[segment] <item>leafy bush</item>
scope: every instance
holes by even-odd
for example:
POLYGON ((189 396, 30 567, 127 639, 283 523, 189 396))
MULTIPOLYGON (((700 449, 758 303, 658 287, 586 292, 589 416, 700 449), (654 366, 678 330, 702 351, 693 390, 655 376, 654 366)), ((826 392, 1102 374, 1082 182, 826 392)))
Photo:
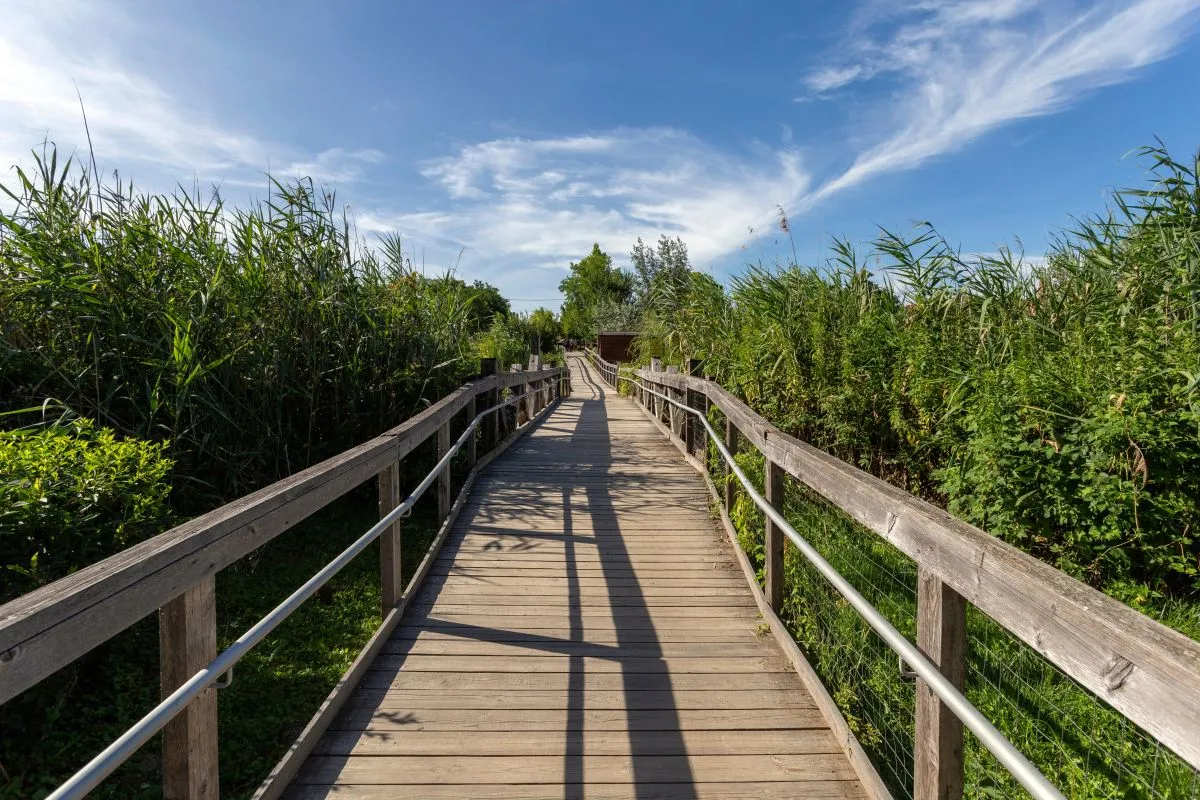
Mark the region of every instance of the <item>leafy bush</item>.
POLYGON ((118 438, 112 430, 100 428, 85 420, 78 420, 65 427, 0 432, 0 532, 0 563, 8 575, 0 585, 0 602, 4 602, 127 547, 166 528, 171 516, 167 502, 172 462, 165 455, 166 445, 118 438))

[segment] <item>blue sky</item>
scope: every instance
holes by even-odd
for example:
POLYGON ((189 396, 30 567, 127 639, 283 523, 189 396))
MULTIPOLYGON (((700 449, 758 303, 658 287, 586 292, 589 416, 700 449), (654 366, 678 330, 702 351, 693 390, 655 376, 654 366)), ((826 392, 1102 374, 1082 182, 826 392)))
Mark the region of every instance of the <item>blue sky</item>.
POLYGON ((901 231, 927 219, 964 252, 989 252, 1017 240, 1035 257, 1072 218, 1102 210, 1108 191, 1144 181, 1144 170, 1128 152, 1160 136, 1178 157, 1200 148, 1200 4, 1194 0, 1128 0, 1091 3, 1020 0, 813 2, 594 2, 497 0, 422 2, 256 2, 157 3, 5 0, 0 32, 0 163, 28 163, 28 151, 47 137, 69 151, 86 151, 76 85, 85 103, 99 164, 150 189, 218 184, 225 199, 238 204, 262 195, 267 169, 277 176, 308 175, 337 189, 364 237, 397 229, 429 273, 455 265, 464 278, 492 281, 521 308, 556 304, 557 285, 569 265, 597 242, 621 262, 637 236, 681 235, 698 266, 722 278, 750 261, 791 255, 774 221, 777 205, 788 209, 801 262, 823 260, 831 234, 866 242, 880 226, 901 231))

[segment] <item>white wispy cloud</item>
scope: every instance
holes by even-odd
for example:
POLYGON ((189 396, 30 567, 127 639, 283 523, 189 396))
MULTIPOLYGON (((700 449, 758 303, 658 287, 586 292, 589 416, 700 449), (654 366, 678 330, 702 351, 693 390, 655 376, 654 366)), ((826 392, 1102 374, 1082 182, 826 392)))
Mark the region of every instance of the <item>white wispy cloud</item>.
POLYGON ((1087 6, 1037 3, 1033 0, 923 0, 909 5, 872 6, 856 20, 841 50, 850 54, 820 67, 807 77, 810 87, 820 91, 885 77, 898 82, 883 112, 872 121, 889 132, 857 154, 848 170, 826 181, 806 200, 810 204, 885 172, 914 168, 932 157, 958 150, 989 131, 1016 120, 1058 112, 1094 89, 1131 79, 1139 69, 1170 56, 1195 29, 1200 9, 1195 0, 1137 0, 1122 4, 1104 3, 1087 6))
POLYGON ((223 181, 263 185, 259 177, 273 160, 284 165, 275 173, 287 177, 303 174, 325 181, 346 182, 359 176, 362 166, 380 160, 377 151, 332 148, 311 156, 291 146, 264 141, 193 112, 186 97, 175 97, 154 79, 129 66, 122 53, 143 37, 155 36, 119 5, 75 0, 6 0, 0 25, 0 169, 29 161, 29 152, 46 139, 58 143, 62 155, 88 156, 81 100, 99 165, 134 173, 141 182, 168 187, 178 180, 223 181))
POLYGON ((509 138, 464 146, 455 154, 423 164, 422 174, 442 187, 454 205, 453 215, 435 213, 371 216, 367 228, 395 228, 424 241, 472 249, 481 255, 521 259, 524 264, 556 264, 561 267, 585 254, 596 241, 619 252, 639 236, 654 237, 663 233, 682 236, 700 263, 738 248, 747 236, 747 229, 771 220, 777 204, 790 205, 809 188, 809 179, 794 150, 762 150, 737 156, 718 150, 686 132, 668 128, 642 129, 625 128, 582 136, 543 139, 509 138))

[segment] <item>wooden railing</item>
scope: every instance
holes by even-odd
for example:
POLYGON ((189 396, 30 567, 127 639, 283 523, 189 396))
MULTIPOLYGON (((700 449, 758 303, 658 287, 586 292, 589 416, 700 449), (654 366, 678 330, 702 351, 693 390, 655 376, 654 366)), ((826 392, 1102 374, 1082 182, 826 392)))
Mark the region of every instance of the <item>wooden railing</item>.
MULTIPOLYGON (((491 414, 491 440, 502 450, 508 430, 533 417, 569 388, 569 374, 564 366, 539 367, 535 358, 528 372, 513 364, 513 372, 497 373, 495 359, 484 359, 480 378, 459 388, 413 418, 367 442, 0 606, 0 705, 154 612, 159 610, 162 693, 165 697, 217 657, 215 573, 249 554, 372 477, 378 480, 380 517, 401 505, 399 462, 435 435, 439 459, 449 451, 451 421, 461 412, 472 421, 482 400, 481 410, 496 406, 504 389, 528 396, 510 421, 501 413, 491 414)), ((164 728, 163 763, 164 796, 174 798, 218 798, 216 690, 208 689, 164 728)), ((382 602, 385 627, 408 598, 401 580, 401 534, 398 522, 380 536, 382 602)), ((438 520, 444 523, 451 511, 451 474, 447 468, 437 477, 438 520)), ((479 458, 474 436, 465 446, 467 466, 474 469, 479 458)))
MULTIPOLYGON (((693 417, 638 389, 638 383, 702 411, 715 406, 725 418, 724 445, 733 453, 744 440, 764 456, 764 495, 773 507, 780 508, 785 475, 800 481, 917 563, 916 644, 961 691, 968 661, 965 617, 969 602, 1192 767, 1200 770, 1200 644, 983 531, 914 496, 780 431, 717 383, 701 377, 702 363, 692 360, 687 376, 655 359, 649 369, 625 369, 588 354, 609 384, 626 386, 652 417, 665 423, 672 438, 697 469, 704 470, 705 437, 693 417)), ((914 796, 920 800, 961 796, 963 769, 963 727, 919 681, 917 693, 914 796)), ((777 611, 784 597, 783 536, 768 518, 764 535, 766 597, 777 611)), ((735 490, 726 472, 724 511, 731 510, 735 490)))

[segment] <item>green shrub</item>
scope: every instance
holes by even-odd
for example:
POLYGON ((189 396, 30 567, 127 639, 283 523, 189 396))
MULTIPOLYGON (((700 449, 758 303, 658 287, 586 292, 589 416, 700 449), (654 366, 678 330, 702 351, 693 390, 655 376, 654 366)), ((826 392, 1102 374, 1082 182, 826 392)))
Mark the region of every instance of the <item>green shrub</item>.
POLYGON ((1156 177, 1151 187, 1115 194, 1113 212, 1080 224, 1042 259, 1031 262, 1007 250, 994 257, 963 257, 926 223, 909 237, 882 232, 865 256, 841 241, 824 267, 753 266, 732 278, 728 292, 700 273, 644 300, 647 316, 637 348, 643 362, 657 349, 675 364, 693 356, 705 359, 705 370, 784 430, 916 494, 1139 608, 1150 609, 1164 597, 1195 597, 1200 590, 1200 260, 1200 161, 1178 164, 1160 149, 1146 150, 1156 177))
POLYGON ((118 438, 112 430, 100 428, 85 420, 77 420, 68 426, 0 432, 0 560, 7 576, 0 584, 0 602, 4 602, 127 547, 164 529, 172 518, 167 504, 172 463, 165 455, 167 445, 118 438))

